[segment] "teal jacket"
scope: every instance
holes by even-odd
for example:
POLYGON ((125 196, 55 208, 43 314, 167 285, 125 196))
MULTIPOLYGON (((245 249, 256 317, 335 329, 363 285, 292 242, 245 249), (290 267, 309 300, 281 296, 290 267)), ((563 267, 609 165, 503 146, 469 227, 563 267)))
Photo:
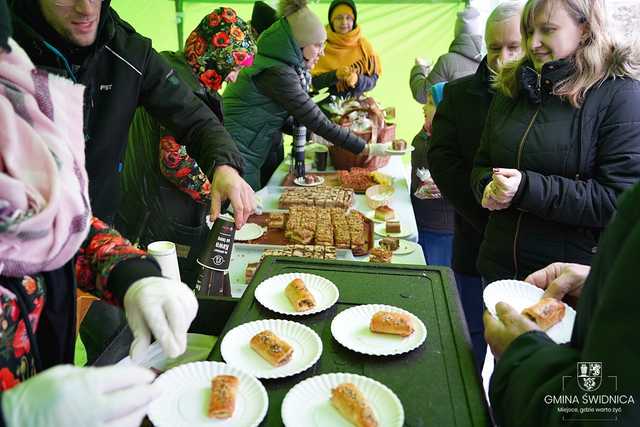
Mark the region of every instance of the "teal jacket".
POLYGON ((292 116, 310 132, 317 134, 331 142, 355 153, 359 153, 364 149, 365 141, 347 130, 330 122, 302 88, 301 77, 305 64, 301 49, 297 45, 293 38, 290 27, 285 18, 281 18, 263 32, 258 41, 258 53, 252 66, 241 71, 236 82, 227 86, 223 96, 224 126, 236 142, 245 162, 244 179, 256 190, 261 189, 260 170, 270 149, 273 135, 281 131, 288 117, 292 116))

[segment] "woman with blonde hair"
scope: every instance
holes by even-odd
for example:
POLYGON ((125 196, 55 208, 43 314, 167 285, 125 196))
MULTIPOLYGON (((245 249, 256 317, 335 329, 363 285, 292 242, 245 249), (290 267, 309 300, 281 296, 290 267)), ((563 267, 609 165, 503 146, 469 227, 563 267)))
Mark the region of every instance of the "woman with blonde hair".
POLYGON ((529 0, 524 7, 521 23, 521 33, 526 46, 526 55, 522 60, 505 66, 496 79, 497 94, 487 117, 480 147, 474 162, 471 184, 478 201, 491 212, 479 254, 478 265, 480 273, 488 281, 511 278, 521 279, 555 260, 589 264, 597 249, 599 235, 614 213, 618 196, 640 179, 640 81, 640 60, 637 49, 619 45, 607 33, 603 0, 529 0))

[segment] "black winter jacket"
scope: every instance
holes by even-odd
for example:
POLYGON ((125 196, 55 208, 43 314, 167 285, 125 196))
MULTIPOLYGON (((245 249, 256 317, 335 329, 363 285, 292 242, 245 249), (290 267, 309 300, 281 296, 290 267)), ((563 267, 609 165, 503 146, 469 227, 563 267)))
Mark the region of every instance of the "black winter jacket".
POLYGON ((640 426, 640 330, 638 326, 640 319, 637 304, 640 294, 638 283, 638 254, 640 250, 640 184, 621 196, 618 212, 602 237, 600 248, 579 298, 571 342, 567 345, 557 345, 543 332, 529 332, 519 337, 511 343, 496 365, 490 384, 489 396, 496 420, 500 427, 579 426, 611 425, 630 427, 640 426), (581 403, 584 396, 601 396, 633 396, 634 404, 607 404, 602 406, 621 408, 621 413, 574 413, 557 411, 563 407, 598 407, 592 404, 562 404, 548 403, 551 397, 576 396, 581 403), (598 390, 587 392, 580 390, 577 379, 577 362, 602 362, 601 381, 598 390), (617 420, 612 422, 598 421, 605 418, 617 420))
POLYGON ((14 22, 14 38, 28 54, 35 65, 78 82, 86 86, 84 115, 86 148, 86 167, 89 178, 89 191, 94 215, 111 223, 119 202, 119 173, 127 141, 128 130, 136 108, 140 105, 174 133, 210 178, 216 165, 227 164, 241 170, 243 163, 235 144, 220 122, 177 76, 169 66, 151 46, 151 41, 137 33, 110 8, 110 0, 103 0, 97 41, 90 48, 75 48, 61 38, 45 21, 41 14, 38 0, 15 0, 11 6, 14 22))
POLYGON ((431 142, 428 152, 428 159, 432 176, 441 193, 455 209, 455 220, 452 267, 455 272, 478 277, 476 263, 484 229, 489 213, 478 204, 469 185, 469 181, 475 154, 479 146, 483 128, 493 95, 490 86, 489 72, 485 58, 475 74, 447 83, 444 88, 444 97, 437 110, 433 121, 431 142))
POLYGON ((479 272, 488 280, 515 278, 521 279, 555 261, 589 264, 597 249, 598 237, 616 210, 616 200, 621 193, 640 180, 640 82, 631 78, 609 78, 589 91, 582 107, 578 110, 552 92, 554 85, 572 72, 572 66, 567 60, 544 64, 540 77, 527 63, 518 70, 521 89, 517 98, 497 94, 487 117, 480 147, 475 158, 471 181, 477 200, 481 201, 484 189, 491 179, 492 167, 513 168, 522 171, 522 181, 510 207, 490 214, 478 260, 479 272))

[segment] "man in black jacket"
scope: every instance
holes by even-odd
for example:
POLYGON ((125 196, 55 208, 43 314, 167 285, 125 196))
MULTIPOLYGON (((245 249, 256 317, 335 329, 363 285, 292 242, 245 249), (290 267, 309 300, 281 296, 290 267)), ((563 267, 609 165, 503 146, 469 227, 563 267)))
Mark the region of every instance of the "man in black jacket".
POLYGON ((89 176, 89 191, 94 215, 111 224, 119 203, 119 175, 130 123, 136 108, 142 106, 177 135, 212 181, 212 197, 211 212, 214 217, 218 214, 221 199, 229 198, 235 210, 238 226, 242 225, 255 206, 253 192, 237 173, 243 169, 243 161, 232 139, 209 109, 182 83, 175 73, 151 46, 151 41, 138 34, 110 8, 110 0, 14 0, 10 6, 14 25, 14 38, 26 51, 36 66, 66 77, 86 86, 84 116, 86 166, 89 176))
POLYGON ((469 184, 469 179, 475 153, 479 145, 486 115, 493 97, 490 78, 492 71, 497 71, 502 64, 521 56, 521 48, 519 23, 522 6, 516 2, 506 2, 498 6, 488 18, 485 39, 488 53, 475 74, 448 83, 445 87, 443 100, 438 108, 433 122, 432 139, 428 154, 428 161, 433 178, 443 196, 449 200, 456 210, 452 265, 472 339, 476 361, 481 369, 487 345, 483 340, 482 315, 483 305, 481 293, 483 287, 475 265, 488 214, 475 200, 469 184))
POLYGON ((496 421, 501 427, 576 426, 640 426, 640 333, 638 327, 638 253, 640 249, 640 184, 622 195, 615 216, 603 234, 592 268, 577 264, 555 263, 530 275, 525 280, 547 291, 544 296, 561 299, 567 295, 579 298, 571 340, 567 345, 559 345, 554 342, 532 322, 505 303, 498 303, 496 308, 499 320, 487 312, 485 316, 486 338, 498 361, 491 380, 489 395, 496 421))
MULTIPOLYGON (((71 79, 85 86, 84 120, 86 167, 89 179, 89 193, 94 216, 112 224, 119 204, 119 178, 131 120, 137 107, 142 106, 176 135, 176 139, 188 147, 189 154, 196 160, 211 181, 211 216, 217 218, 222 200, 229 198, 235 211, 236 225, 241 227, 255 207, 253 191, 240 176, 244 165, 242 158, 230 136, 205 104, 180 80, 176 74, 151 46, 151 41, 137 33, 110 8, 110 0, 14 0, 11 6, 15 40, 22 46, 36 66, 71 79)), ((81 328, 83 340, 90 358, 94 359, 113 338, 122 324, 122 312, 103 303, 94 303, 81 328)))

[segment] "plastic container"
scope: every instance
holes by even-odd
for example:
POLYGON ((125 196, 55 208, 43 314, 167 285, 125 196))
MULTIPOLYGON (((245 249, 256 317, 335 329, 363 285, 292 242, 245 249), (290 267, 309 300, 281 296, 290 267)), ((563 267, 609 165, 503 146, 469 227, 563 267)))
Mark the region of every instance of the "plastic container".
POLYGON ((384 205, 388 205, 395 192, 394 187, 387 185, 375 185, 368 188, 365 193, 366 203, 372 210, 384 205))

